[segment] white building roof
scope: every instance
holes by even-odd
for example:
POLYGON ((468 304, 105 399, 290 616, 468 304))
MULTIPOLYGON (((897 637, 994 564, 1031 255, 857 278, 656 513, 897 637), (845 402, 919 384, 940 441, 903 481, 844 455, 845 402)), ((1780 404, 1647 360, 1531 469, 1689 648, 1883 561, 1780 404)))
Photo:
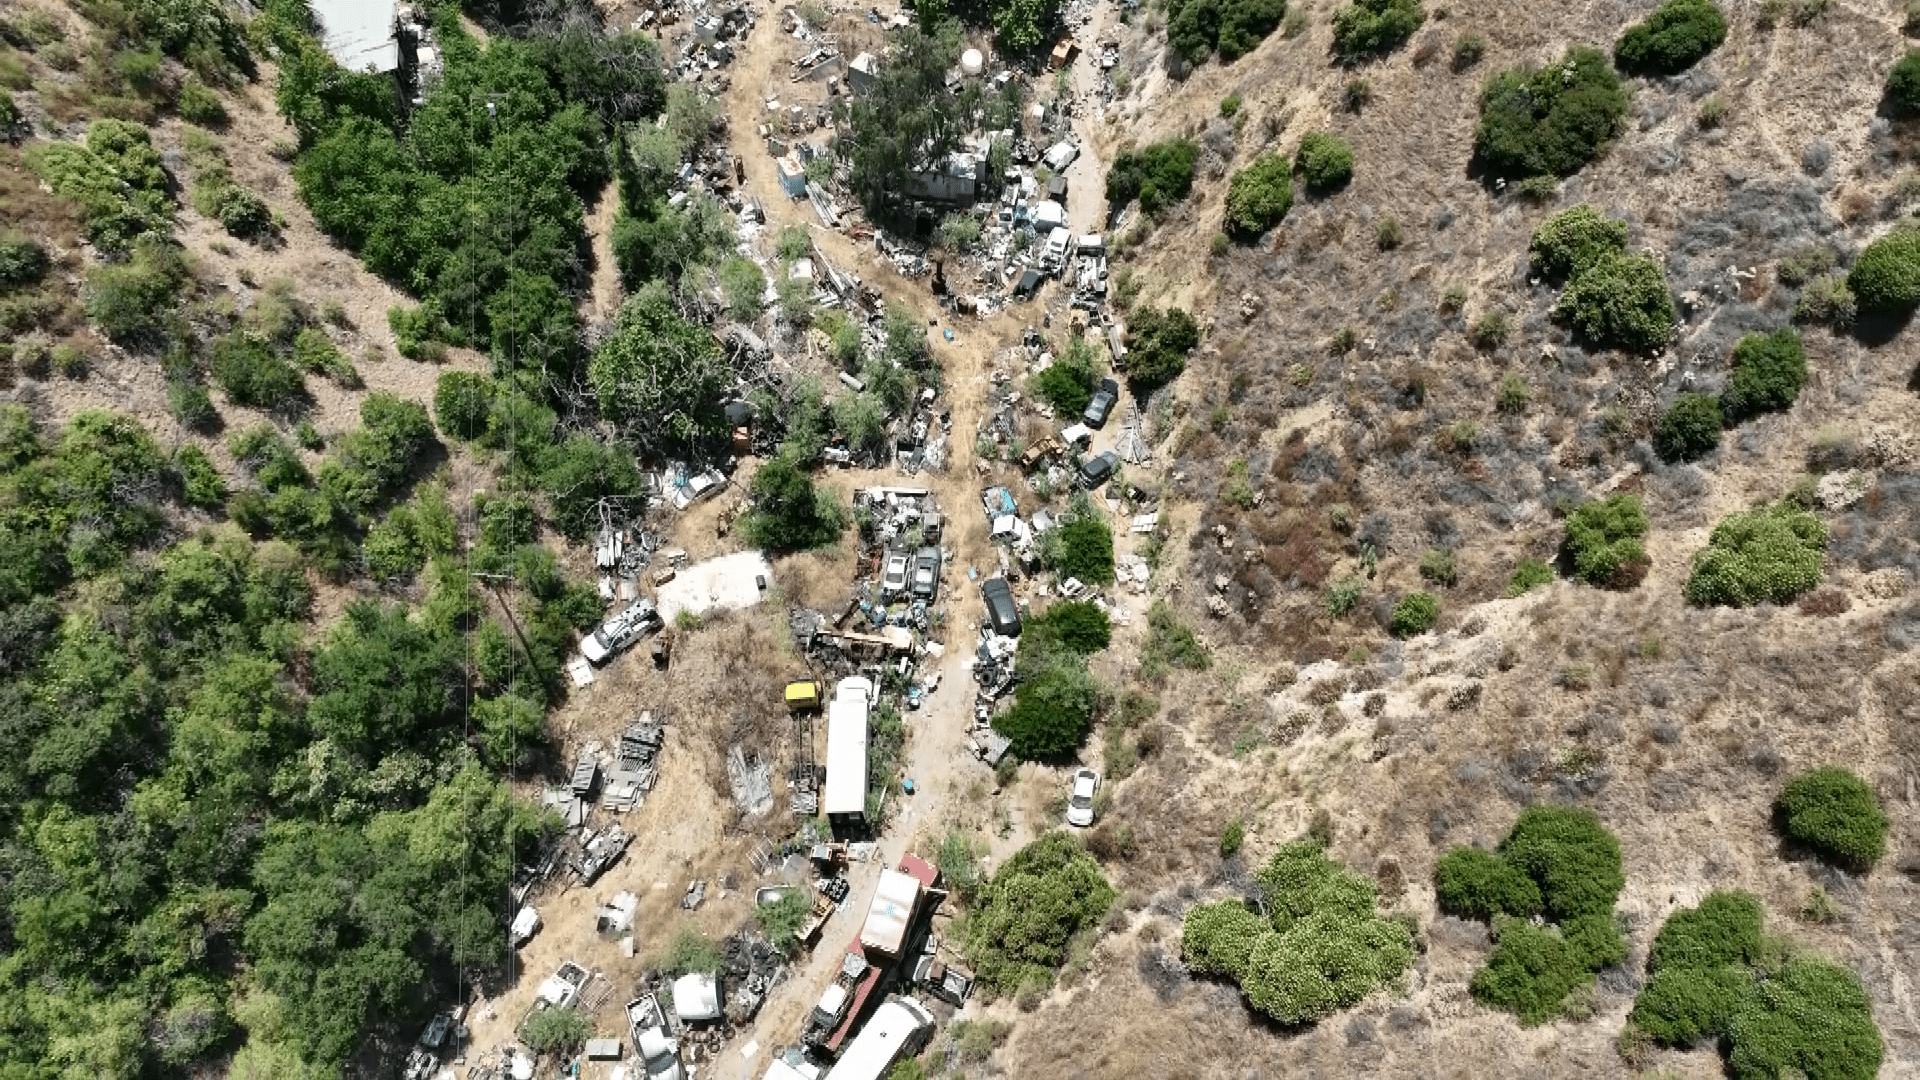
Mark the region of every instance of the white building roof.
POLYGON ((369 70, 385 73, 399 68, 399 54, 395 31, 397 0, 313 0, 311 8, 321 28, 322 43, 330 55, 344 68, 357 72, 369 70))
POLYGON ((863 696, 858 694, 838 694, 828 707, 827 773, 821 803, 822 812, 830 814, 864 814, 867 785, 868 706, 863 696))

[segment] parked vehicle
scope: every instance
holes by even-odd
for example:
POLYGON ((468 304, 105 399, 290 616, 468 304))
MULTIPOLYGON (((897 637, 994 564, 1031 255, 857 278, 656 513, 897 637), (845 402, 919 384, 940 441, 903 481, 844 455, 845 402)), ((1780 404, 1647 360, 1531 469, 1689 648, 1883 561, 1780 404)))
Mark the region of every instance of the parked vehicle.
POLYGON ((888 1000, 880 1006, 854 1039, 842 1052, 834 1067, 826 1074, 826 1080, 881 1080, 896 1063, 917 1053, 924 1045, 934 1026, 934 1018, 922 1003, 912 997, 900 996, 888 1000))
POLYGON ((1096 489, 1108 481, 1119 468, 1119 458, 1114 451, 1107 451, 1084 461, 1080 468, 1080 478, 1081 486, 1089 490, 1096 489))
POLYGON ((1092 429, 1099 429, 1104 426, 1117 402, 1119 389, 1117 382, 1111 378, 1104 378, 1093 395, 1083 415, 1083 422, 1092 429))
POLYGON ((564 961, 554 974, 543 981, 537 991, 537 1000, 549 1008, 566 1008, 575 1004, 589 976, 587 970, 573 961, 564 961))
POLYGON ((886 556, 881 581, 881 593, 883 597, 896 596, 906 591, 908 583, 909 565, 909 557, 906 552, 889 550, 886 556))
POLYGON ((608 619, 599 628, 582 638, 579 651, 591 664, 600 665, 647 634, 661 629, 664 625, 652 600, 643 598, 608 619))
POLYGON ((911 589, 914 596, 931 601, 936 597, 938 591, 941 563, 941 553, 937 547, 927 546, 919 549, 914 561, 911 589))
POLYGON ((1017 606, 1012 595, 1010 586, 1004 578, 996 577, 983 582, 981 590, 987 609, 988 624, 994 632, 1003 636, 1016 637, 1020 634, 1022 626, 1017 606))
POLYGON ((1082 828, 1090 826, 1094 820, 1093 802, 1100 780, 1099 776, 1094 770, 1082 767, 1074 774, 1066 816, 1069 825, 1082 828))
POLYGON ((630 1036, 647 1080, 684 1080, 685 1074, 679 1059, 677 1040, 671 1037, 665 1014, 652 994, 630 1001, 626 1007, 630 1036))

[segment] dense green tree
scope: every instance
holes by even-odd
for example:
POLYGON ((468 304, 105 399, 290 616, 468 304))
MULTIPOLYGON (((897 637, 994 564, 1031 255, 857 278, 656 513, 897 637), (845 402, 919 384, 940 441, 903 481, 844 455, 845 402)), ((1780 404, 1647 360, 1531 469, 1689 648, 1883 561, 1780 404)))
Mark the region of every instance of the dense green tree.
POLYGON ((1672 75, 1687 69, 1718 47, 1726 38, 1728 26, 1725 16, 1713 0, 1668 0, 1645 19, 1628 28, 1615 46, 1615 60, 1622 71, 1651 75, 1672 75))
POLYGON ((1555 317, 1569 324, 1592 345, 1642 353, 1656 351, 1670 339, 1676 322, 1675 308, 1664 273, 1656 262, 1643 256, 1605 255, 1572 278, 1554 310, 1555 317))
POLYGON ((1800 335, 1791 328, 1770 333, 1745 335, 1736 345, 1731 358, 1731 377, 1721 400, 1722 408, 1727 417, 1736 420, 1768 411, 1783 410, 1791 406, 1808 379, 1806 359, 1800 335))
POLYGON ((1542 175, 1567 177, 1595 158, 1618 133, 1627 111, 1627 96, 1605 55, 1591 47, 1574 46, 1561 61, 1540 69, 1525 67, 1506 70, 1489 80, 1482 92, 1474 145, 1479 160, 1493 176, 1516 179, 1542 175))
POLYGON ((1117 211, 1137 198, 1144 213, 1154 214, 1184 200, 1191 190, 1200 147, 1191 140, 1175 139, 1121 151, 1110 165, 1106 179, 1106 193, 1110 208, 1117 211))
POLYGON ((787 552, 813 549, 834 542, 846 528, 847 516, 830 491, 819 490, 809 475, 791 460, 777 455, 756 473, 752 486, 753 505, 739 523, 743 534, 751 543, 774 551, 787 552))
POLYGON ((594 352, 587 371, 603 417, 625 426, 639 442, 657 445, 684 443, 719 431, 724 423, 721 407, 732 386, 732 374, 710 332, 680 316, 663 288, 654 286, 635 294, 623 305, 611 336, 594 352))
POLYGON ((1788 782, 1776 802, 1776 815, 1787 838, 1842 866, 1864 870, 1884 855, 1888 821, 1871 786, 1849 770, 1834 766, 1803 772, 1788 782))
POLYGON ((981 981, 1007 993, 1033 981, 1050 982, 1054 971, 1066 958, 1068 942, 1077 934, 1093 931, 1117 895, 1092 857, 1071 835, 1056 831, 1041 835, 1007 860, 983 888, 980 901, 967 920, 964 933, 968 954, 981 981))
POLYGON ((1404 43, 1425 20, 1425 12, 1419 0, 1353 0, 1334 14, 1334 52, 1349 62, 1389 51, 1404 43))
POLYGON ((1184 369, 1187 358, 1200 342, 1199 325, 1192 315, 1179 307, 1169 307, 1163 311, 1144 307, 1131 312, 1127 322, 1125 371, 1131 384, 1142 391, 1156 388, 1177 377, 1184 369))
POLYGON ((1577 506, 1568 514, 1563 548, 1578 576, 1596 587, 1623 588, 1634 586, 1644 576, 1648 562, 1642 540, 1651 528, 1639 496, 1629 493, 1620 493, 1603 499, 1590 500, 1577 506))
POLYGON ((1272 228, 1285 218, 1293 203, 1292 164, 1287 158, 1271 151, 1262 154, 1246 167, 1236 171, 1231 177, 1226 202, 1226 223, 1230 232, 1243 239, 1254 239, 1272 228))

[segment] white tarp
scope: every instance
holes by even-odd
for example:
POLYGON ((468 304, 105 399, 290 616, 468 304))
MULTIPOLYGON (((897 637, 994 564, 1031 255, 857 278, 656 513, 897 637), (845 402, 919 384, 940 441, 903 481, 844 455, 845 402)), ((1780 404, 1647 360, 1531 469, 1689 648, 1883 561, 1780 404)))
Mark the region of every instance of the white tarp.
POLYGON ((709 560, 680 570, 674 579, 661 585, 657 592, 658 614, 670 626, 682 610, 700 617, 712 611, 744 608, 757 604, 765 596, 763 583, 771 580, 771 565, 759 551, 745 551, 709 560))

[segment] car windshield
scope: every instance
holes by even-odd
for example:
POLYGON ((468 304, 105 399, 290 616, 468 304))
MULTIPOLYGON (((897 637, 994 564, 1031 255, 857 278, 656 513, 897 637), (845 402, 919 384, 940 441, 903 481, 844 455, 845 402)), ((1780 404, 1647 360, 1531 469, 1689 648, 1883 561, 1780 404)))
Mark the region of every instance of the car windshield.
POLYGON ((1070 801, 1071 805, 1077 808, 1083 808, 1090 805, 1090 796, 1075 791, 1070 801))

